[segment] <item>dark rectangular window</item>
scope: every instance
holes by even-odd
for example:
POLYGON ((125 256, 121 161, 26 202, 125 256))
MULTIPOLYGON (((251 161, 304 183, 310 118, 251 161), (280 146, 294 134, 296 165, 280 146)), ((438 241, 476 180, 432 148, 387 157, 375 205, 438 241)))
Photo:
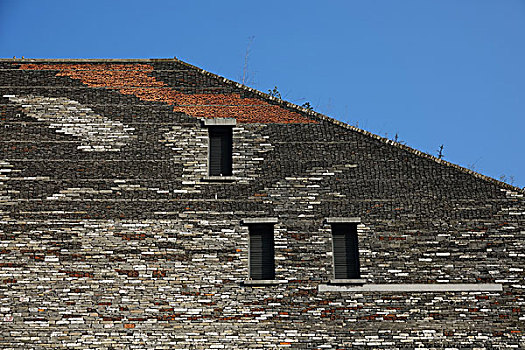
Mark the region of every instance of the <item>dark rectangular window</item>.
POLYGON ((331 225, 332 229, 333 254, 334 268, 334 279, 360 279, 359 253, 358 248, 357 223, 336 223, 331 225))
POLYGON ((249 266, 250 279, 255 280, 271 280, 275 278, 274 246, 274 229, 273 224, 260 223, 262 224, 250 224, 249 227, 249 266))
POLYGON ((232 127, 226 126, 212 126, 208 128, 209 130, 209 176, 232 176, 232 127))

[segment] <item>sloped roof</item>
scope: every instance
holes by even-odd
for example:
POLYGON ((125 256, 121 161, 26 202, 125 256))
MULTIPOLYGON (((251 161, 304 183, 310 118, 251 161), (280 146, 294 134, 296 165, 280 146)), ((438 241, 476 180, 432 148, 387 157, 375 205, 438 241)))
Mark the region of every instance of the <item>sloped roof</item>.
POLYGON ((0 59, 0 62, 13 62, 19 64, 21 70, 49 70, 58 71, 57 76, 63 76, 78 80, 89 87, 114 89, 125 95, 131 95, 145 101, 161 102, 173 106, 173 111, 182 113, 198 118, 235 118, 240 123, 277 123, 281 124, 298 123, 317 123, 327 121, 343 128, 362 134, 386 144, 403 150, 489 182, 508 190, 525 194, 525 190, 476 172, 394 141, 340 121, 325 115, 278 98, 210 72, 175 58, 171 59, 0 59), (150 63, 174 62, 205 77, 212 78, 232 87, 232 91, 220 93, 205 91, 190 94, 179 91, 151 75, 153 68, 150 63), (243 96, 236 91, 243 91, 247 94, 243 96))
POLYGON ((315 123, 315 121, 306 117, 299 113, 267 102, 263 99, 241 96, 237 93, 216 93, 200 92, 188 94, 180 91, 151 75, 155 67, 142 60, 132 64, 113 63, 105 60, 96 64, 92 62, 60 63, 21 63, 20 70, 49 70, 58 71, 57 76, 64 76, 80 81, 89 87, 115 89, 125 95, 131 95, 145 101, 151 101, 162 102, 172 106, 174 112, 181 112, 197 118, 218 118, 233 117, 241 123, 315 123))

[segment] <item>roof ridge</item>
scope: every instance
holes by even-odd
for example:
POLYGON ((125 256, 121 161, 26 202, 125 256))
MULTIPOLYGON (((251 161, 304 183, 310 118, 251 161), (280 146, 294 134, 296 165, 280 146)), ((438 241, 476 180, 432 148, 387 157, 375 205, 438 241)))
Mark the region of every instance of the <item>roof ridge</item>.
POLYGON ((491 177, 439 158, 411 147, 359 128, 338 120, 315 111, 306 109, 303 107, 288 101, 283 100, 229 79, 203 69, 178 59, 174 58, 177 62, 199 71, 203 74, 218 78, 227 83, 255 94, 260 97, 300 111, 308 115, 322 119, 347 129, 351 130, 380 141, 389 145, 394 146, 423 158, 429 159, 441 164, 455 169, 467 174, 512 191, 516 191, 525 194, 525 188, 520 188, 498 180, 491 177))
POLYGON ((78 63, 87 62, 95 62, 99 63, 108 62, 114 63, 117 62, 163 62, 176 60, 180 62, 183 62, 175 58, 116 58, 43 58, 0 58, 0 62, 15 62, 19 63, 21 62, 25 63, 38 62, 80 62, 78 63))

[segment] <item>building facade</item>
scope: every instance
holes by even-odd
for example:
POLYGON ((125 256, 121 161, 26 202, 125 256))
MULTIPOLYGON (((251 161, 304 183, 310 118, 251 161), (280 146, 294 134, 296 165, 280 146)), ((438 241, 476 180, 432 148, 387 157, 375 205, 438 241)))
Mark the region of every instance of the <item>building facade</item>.
POLYGON ((261 93, 175 59, 157 60, 0 60, 0 346, 5 348, 198 349, 292 348, 296 349, 399 348, 525 348, 525 203, 522 190, 330 118, 261 93))

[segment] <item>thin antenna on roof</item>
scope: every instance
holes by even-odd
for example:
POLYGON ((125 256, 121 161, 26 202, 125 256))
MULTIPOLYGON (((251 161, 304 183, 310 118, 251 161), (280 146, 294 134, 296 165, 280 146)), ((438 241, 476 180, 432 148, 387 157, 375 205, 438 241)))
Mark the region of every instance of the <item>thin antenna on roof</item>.
POLYGON ((243 69, 242 80, 242 85, 246 85, 248 78, 248 62, 249 56, 251 52, 251 45, 253 42, 255 38, 253 35, 248 38, 248 42, 247 47, 245 53, 243 69))

